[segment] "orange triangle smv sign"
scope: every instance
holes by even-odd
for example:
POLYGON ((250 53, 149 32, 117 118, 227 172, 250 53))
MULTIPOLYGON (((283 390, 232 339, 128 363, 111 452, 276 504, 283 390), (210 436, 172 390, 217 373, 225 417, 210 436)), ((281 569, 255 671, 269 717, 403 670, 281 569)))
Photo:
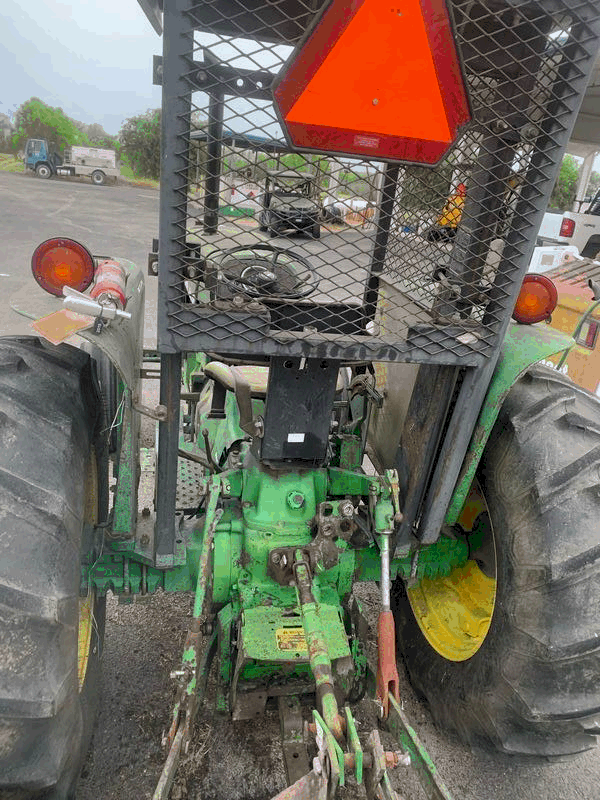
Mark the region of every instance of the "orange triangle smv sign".
POLYGON ((275 104, 289 141, 297 149, 346 154, 365 158, 434 164, 442 157, 456 138, 460 128, 470 120, 470 111, 448 13, 443 0, 333 0, 288 66, 274 93, 275 104))

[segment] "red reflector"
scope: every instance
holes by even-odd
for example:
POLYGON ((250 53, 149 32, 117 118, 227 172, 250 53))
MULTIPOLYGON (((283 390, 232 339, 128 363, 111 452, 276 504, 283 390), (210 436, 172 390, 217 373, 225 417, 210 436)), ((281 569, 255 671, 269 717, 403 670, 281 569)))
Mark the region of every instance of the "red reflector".
POLYGON ((594 322, 590 322, 587 333, 585 343, 586 347, 593 349, 595 344, 597 332, 598 332, 598 323, 594 322))
POLYGON ((34 252, 31 264, 34 277, 40 286, 53 295, 62 296, 62 290, 65 285, 83 292, 88 288, 94 277, 94 260, 87 248, 73 240, 62 238, 55 238, 47 240, 38 246, 34 252))
POLYGON ((470 120, 470 112, 447 10, 443 0, 403 0, 401 7, 379 0, 333 0, 289 66, 274 93, 275 103, 290 143, 300 149, 430 164, 436 163, 449 148, 457 135, 459 127, 470 120))
POLYGON ((559 235, 565 237, 572 237, 574 233, 576 224, 574 220, 564 217, 561 224, 559 235))
POLYGON ((528 274, 524 279, 512 316, 518 322, 524 324, 533 324, 548 319, 557 305, 558 296, 556 288, 552 281, 544 275, 528 274))

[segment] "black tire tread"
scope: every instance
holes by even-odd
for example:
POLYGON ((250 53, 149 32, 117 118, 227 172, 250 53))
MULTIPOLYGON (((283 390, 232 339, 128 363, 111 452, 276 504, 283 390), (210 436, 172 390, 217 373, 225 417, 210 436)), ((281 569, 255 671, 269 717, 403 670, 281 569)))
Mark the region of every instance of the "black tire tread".
MULTIPOLYGON (((95 701, 79 694, 72 655, 77 646, 80 543, 85 507, 83 480, 85 462, 102 427, 95 396, 93 369, 88 355, 69 346, 53 347, 34 339, 0 338, 0 530, 5 554, 0 563, 0 733, 12 744, 0 753, 0 797, 34 798, 41 792, 53 800, 71 798, 82 755, 86 751, 92 728, 82 712, 83 703, 95 701)), ((98 642, 103 632, 104 607, 101 602, 96 609, 98 642)), ((97 664, 91 658, 90 677, 96 677, 97 664)))
POLYGON ((494 518, 493 508, 501 508, 505 523, 492 519, 495 529, 502 527, 507 532, 501 546, 511 592, 502 593, 500 578, 492 628, 480 651, 469 660, 452 667, 427 646, 410 644, 408 630, 414 638, 416 623, 406 623, 407 605, 403 587, 396 588, 400 625, 407 625, 399 637, 411 678, 420 694, 427 698, 437 723, 455 729, 467 743, 486 742, 505 752, 551 757, 572 755, 595 746, 600 716, 600 641, 598 634, 600 595, 600 401, 556 371, 537 365, 522 377, 512 389, 504 403, 480 466, 479 479, 494 518), (434 688, 445 676, 445 688, 434 688))

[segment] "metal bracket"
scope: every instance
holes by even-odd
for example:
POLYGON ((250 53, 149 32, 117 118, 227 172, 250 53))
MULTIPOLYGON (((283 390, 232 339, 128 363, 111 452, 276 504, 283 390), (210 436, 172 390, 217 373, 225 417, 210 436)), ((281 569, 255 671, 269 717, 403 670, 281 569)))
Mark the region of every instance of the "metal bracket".
POLYGON ((137 395, 133 397, 132 405, 134 409, 143 415, 160 422, 166 421, 168 416, 168 408, 164 405, 158 404, 153 408, 140 403, 137 395))
POLYGON ((395 698, 390 696, 390 709, 388 718, 385 725, 406 753, 410 754, 410 763, 416 769, 418 778, 428 800, 453 800, 450 792, 439 776, 435 767, 428 754, 395 698))
POLYGON ((304 738, 304 728, 300 702, 296 695, 283 695, 278 697, 278 705, 281 727, 282 747, 288 782, 289 786, 302 778, 309 770, 308 750, 304 738))
POLYGON ((158 55, 153 55, 153 85, 162 86, 163 70, 163 60, 162 56, 158 55))
POLYGON ((365 769, 365 787, 368 800, 399 800, 398 796, 392 788, 387 771, 386 754, 381 743, 378 730, 372 730, 369 736, 368 743, 368 751, 371 756, 371 765, 365 769))
POLYGON ((333 568, 339 561, 340 550, 334 542, 338 539, 349 540, 357 527, 354 521, 354 506, 352 500, 342 500, 338 501, 328 501, 318 504, 314 521, 317 527, 317 532, 312 542, 299 548, 296 546, 275 548, 269 553, 268 574, 282 586, 292 585, 294 578, 294 568, 295 553, 300 549, 313 574, 321 568, 325 570, 333 568))

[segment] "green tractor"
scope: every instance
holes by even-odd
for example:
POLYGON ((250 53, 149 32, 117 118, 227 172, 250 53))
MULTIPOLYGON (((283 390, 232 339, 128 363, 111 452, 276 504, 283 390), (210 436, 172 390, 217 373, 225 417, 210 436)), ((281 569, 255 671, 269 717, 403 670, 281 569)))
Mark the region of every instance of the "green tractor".
POLYGON ((35 249, 31 292, 13 307, 34 320, 35 337, 0 339, 1 466, 0 471, 0 798, 73 798, 96 716, 107 592, 126 599, 158 591, 192 593, 193 610, 181 663, 174 665, 176 700, 165 736, 167 756, 154 799, 167 798, 199 712, 256 721, 275 704, 279 709, 288 785, 277 798, 331 798, 350 781, 364 786, 368 798, 396 799, 395 765, 416 766, 428 798, 451 797, 401 709, 397 663, 402 664, 437 721, 469 743, 541 758, 572 756, 595 746, 600 727, 599 565, 600 561, 600 406, 597 399, 542 363, 568 351, 574 341, 544 325, 557 299, 544 276, 526 275, 536 235, 587 84, 600 42, 600 3, 562 0, 406 2, 399 11, 370 0, 327 3, 145 0, 141 4, 164 43, 163 56, 155 59, 155 79, 163 90, 163 145, 158 252, 158 349, 143 350, 144 276, 130 261, 94 255, 76 241, 55 237, 35 249), (377 208, 374 229, 357 228, 273 247, 255 221, 218 218, 225 120, 270 142, 283 134, 291 152, 329 161, 329 176, 367 160, 377 208), (428 242, 425 231, 458 181, 467 186, 460 227, 451 242, 428 242), (400 749, 385 752, 377 726, 359 735, 351 707, 368 694, 381 719, 400 749), (378 582, 377 665, 367 659, 368 619, 356 588, 360 582, 378 582), (206 117, 207 151, 202 176, 191 161, 191 119, 199 110, 206 117), (156 423, 156 447, 139 451, 141 418, 156 423), (154 470, 152 508, 140 502, 140 474, 154 470), (142 392, 142 377, 159 379, 159 403, 149 403, 142 392), (204 192, 204 217, 187 212, 198 189, 204 192), (511 176, 520 178, 506 208, 511 176))

